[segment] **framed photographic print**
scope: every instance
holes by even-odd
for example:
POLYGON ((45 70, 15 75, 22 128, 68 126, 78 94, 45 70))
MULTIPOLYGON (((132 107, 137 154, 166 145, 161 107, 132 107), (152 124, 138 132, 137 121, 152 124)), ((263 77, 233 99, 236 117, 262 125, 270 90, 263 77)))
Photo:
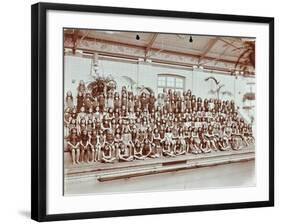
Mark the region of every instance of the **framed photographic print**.
POLYGON ((32 220, 45 221, 139 215, 257 207, 274 206, 274 18, 262 17, 126 8, 45 3, 32 5, 32 220))

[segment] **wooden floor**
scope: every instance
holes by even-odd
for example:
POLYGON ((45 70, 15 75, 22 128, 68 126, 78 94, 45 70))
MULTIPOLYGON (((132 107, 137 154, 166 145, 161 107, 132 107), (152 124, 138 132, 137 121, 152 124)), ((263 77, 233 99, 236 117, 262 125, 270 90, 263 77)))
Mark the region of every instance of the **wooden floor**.
POLYGON ((66 196, 100 194, 119 194, 151 192, 161 192, 176 191, 214 189, 225 188, 250 187, 254 187, 256 182, 255 171, 255 160, 225 164, 209 167, 202 167, 193 169, 189 169, 171 172, 159 173, 151 175, 140 176, 132 178, 126 178, 109 181, 98 181, 95 176, 91 176, 80 178, 66 179, 64 186, 64 195, 66 196))
POLYGON ((255 152, 252 146, 248 148, 245 148, 239 151, 220 151, 197 155, 191 154, 183 155, 175 157, 165 157, 143 160, 136 160, 128 162, 117 162, 110 164, 96 162, 96 163, 87 163, 72 165, 69 153, 65 153, 65 180, 72 181, 90 178, 100 182, 136 177, 155 174, 164 173, 188 169, 202 167, 245 161, 254 160, 255 158, 255 152))

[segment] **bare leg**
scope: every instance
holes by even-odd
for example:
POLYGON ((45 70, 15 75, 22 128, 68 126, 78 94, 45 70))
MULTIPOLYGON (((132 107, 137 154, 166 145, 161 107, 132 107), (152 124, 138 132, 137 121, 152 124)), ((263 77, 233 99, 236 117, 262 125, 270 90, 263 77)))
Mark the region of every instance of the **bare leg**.
POLYGON ((188 154, 190 150, 190 145, 188 144, 186 144, 186 154, 188 154))
POLYGON ((95 161, 100 161, 99 154, 100 154, 100 150, 98 147, 96 150, 95 157, 95 161))
POLYGON ((80 150, 78 147, 76 150, 76 163, 78 163, 79 165, 80 161, 79 163, 80 154, 80 150))
POLYGON ((90 153, 91 155, 89 148, 87 151, 87 161, 89 164, 90 160, 90 153))
POLYGON ((214 151, 217 151, 218 149, 216 145, 214 140, 213 140, 210 142, 212 147, 213 147, 214 151))
POLYGON ((95 155, 95 151, 96 150, 92 149, 92 162, 95 162, 96 160, 95 155))
POLYGON ((83 164, 84 160, 84 151, 85 151, 83 147, 81 150, 81 161, 83 164))
POLYGON ((72 149, 71 152, 71 156, 73 166, 75 163, 75 149, 72 149))
POLYGON ((164 156, 163 155, 163 153, 161 147, 157 146, 157 151, 160 157, 164 156))

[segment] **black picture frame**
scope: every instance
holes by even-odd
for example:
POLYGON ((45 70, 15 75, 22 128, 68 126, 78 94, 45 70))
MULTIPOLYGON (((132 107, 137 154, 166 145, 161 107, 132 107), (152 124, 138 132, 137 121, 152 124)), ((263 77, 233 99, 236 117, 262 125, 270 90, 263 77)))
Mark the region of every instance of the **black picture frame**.
POLYGON ((31 174, 32 178, 31 183, 31 218, 38 221, 70 220, 79 219, 109 217, 142 215, 168 213, 190 212, 197 211, 215 210, 249 208, 274 206, 274 18, 268 17, 261 17, 219 14, 156 10, 147 9, 127 8, 67 4, 44 3, 32 4, 32 12, 31 23, 32 27, 31 34, 31 59, 32 63, 31 68, 32 83, 31 81, 32 95, 31 115, 32 137, 31 174), (47 94, 46 81, 46 17, 47 10, 58 10, 78 12, 89 12, 147 16, 177 18, 185 18, 223 21, 246 22, 269 24, 269 117, 269 196, 269 200, 265 201, 203 205, 187 206, 167 207, 106 211, 77 213, 59 214, 54 214, 50 215, 46 213, 46 207, 47 203, 46 196, 46 143, 47 112, 46 98, 47 94))

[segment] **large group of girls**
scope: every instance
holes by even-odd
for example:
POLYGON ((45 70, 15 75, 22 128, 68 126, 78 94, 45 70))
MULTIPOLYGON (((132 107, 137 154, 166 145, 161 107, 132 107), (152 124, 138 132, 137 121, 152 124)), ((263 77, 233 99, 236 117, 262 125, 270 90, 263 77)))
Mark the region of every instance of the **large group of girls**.
POLYGON ((225 101, 217 99, 202 99, 196 96, 189 90, 182 93, 167 89, 156 96, 152 93, 143 92, 138 94, 128 91, 124 86, 120 92, 114 90, 94 96, 87 89, 82 80, 78 87, 78 93, 75 100, 70 91, 66 92, 64 118, 66 148, 71 154, 72 164, 99 162, 109 163, 125 161, 142 160, 160 157, 173 157, 191 153, 196 154, 209 153, 213 151, 238 150, 255 143, 251 125, 246 123, 244 119, 238 114, 237 109, 233 101, 225 101))

